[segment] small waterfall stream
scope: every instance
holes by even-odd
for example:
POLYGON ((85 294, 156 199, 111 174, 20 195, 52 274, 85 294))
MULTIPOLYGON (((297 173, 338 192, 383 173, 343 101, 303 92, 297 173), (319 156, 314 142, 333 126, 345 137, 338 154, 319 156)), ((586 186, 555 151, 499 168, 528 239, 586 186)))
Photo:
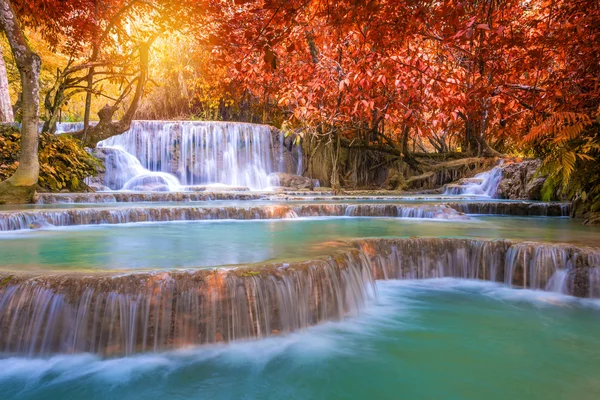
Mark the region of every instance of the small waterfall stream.
POLYGON ((444 194, 451 195, 477 195, 490 197, 492 198, 496 196, 498 187, 502 178, 502 170, 500 167, 496 167, 491 170, 480 173, 471 178, 465 178, 457 185, 448 185, 444 194))

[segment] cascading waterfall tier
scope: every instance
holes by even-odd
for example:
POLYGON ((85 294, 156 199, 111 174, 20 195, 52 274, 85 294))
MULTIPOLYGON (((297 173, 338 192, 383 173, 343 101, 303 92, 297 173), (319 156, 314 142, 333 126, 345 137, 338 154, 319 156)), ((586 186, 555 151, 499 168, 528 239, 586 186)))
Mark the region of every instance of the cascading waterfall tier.
POLYGON ((571 207, 570 203, 547 202, 515 201, 505 202, 494 202, 490 201, 482 202, 470 202, 445 203, 446 205, 463 213, 468 214, 497 215, 528 216, 557 216, 564 217, 569 216, 571 207))
POLYGON ((594 281, 592 271, 600 267, 600 249, 562 244, 555 244, 532 242, 513 242, 506 240, 492 240, 429 238, 414 238, 412 239, 367 239, 356 242, 363 252, 370 256, 373 268, 373 274, 376 279, 420 279, 450 277, 484 280, 503 283, 511 287, 526 288, 559 292, 580 297, 600 297, 600 282, 594 281))
POLYGON ((268 199, 267 195, 258 193, 220 192, 190 191, 184 191, 182 192, 106 192, 84 193, 40 193, 36 194, 35 199, 36 204, 85 204, 108 203, 169 202, 189 202, 202 201, 225 200, 251 200, 268 199))
POLYGON ((280 264, 245 269, 125 275, 114 277, 55 277, 25 279, 0 277, 0 349, 5 352, 32 356, 56 353, 88 352, 109 355, 120 355, 143 351, 155 351, 192 345, 261 337, 298 330, 328 320, 338 320, 349 314, 356 313, 373 293, 373 282, 367 262, 359 251, 354 250, 318 260, 290 265, 280 264))
POLYGON ((0 231, 10 231, 53 226, 65 226, 132 223, 141 222, 193 221, 198 220, 233 219, 241 220, 260 219, 276 219, 306 217, 313 217, 352 216, 421 218, 451 220, 468 220, 469 217, 449 207, 442 205, 378 205, 362 204, 358 205, 340 204, 311 204, 309 205, 270 205, 239 207, 235 206, 215 207, 194 206, 154 207, 83 208, 5 212, 0 212, 0 231))
POLYGON ((531 289, 556 290, 581 297, 600 296, 600 249, 557 244, 463 239, 411 238, 407 239, 372 239, 351 241, 346 248, 331 256, 309 261, 286 264, 278 263, 241 268, 118 275, 35 276, 0 274, 0 348, 5 353, 35 356, 57 353, 91 352, 106 355, 120 355, 143 351, 157 351, 192 345, 261 337, 298 330, 328 320, 337 320, 360 310, 375 292, 373 279, 421 279, 447 277, 488 280, 531 289))
MULTIPOLYGON (((504 206, 488 207, 485 203, 476 205, 455 203, 437 205, 417 204, 341 204, 260 205, 254 206, 225 206, 221 207, 192 205, 162 206, 152 206, 83 208, 44 210, 12 211, 0 212, 0 231, 10 231, 53 226, 65 226, 111 224, 146 222, 188 221, 226 219, 246 220, 257 219, 285 219, 303 217, 381 217, 420 218, 442 220, 468 220, 471 218, 464 213, 563 216, 568 214, 568 206, 556 203, 540 207, 535 204, 508 203, 504 206)), ((206 199, 199 194, 175 196, 172 192, 173 200, 206 199)), ((143 198, 150 201, 159 196, 155 194, 147 194, 143 198)), ((249 194, 247 198, 240 194, 244 199, 253 197, 249 194)))
POLYGON ((270 187, 269 174, 276 172, 297 173, 302 170, 302 157, 300 146, 290 146, 290 151, 284 144, 285 138, 281 135, 274 135, 269 126, 245 123, 186 121, 134 121, 126 133, 112 137, 98 144, 99 149, 105 152, 107 157, 106 165, 105 184, 113 190, 173 190, 168 180, 169 175, 177 180, 179 184, 184 186, 201 185, 224 185, 250 188, 254 190, 266 189, 270 187), (133 157, 140 164, 135 166, 135 160, 128 160, 123 152, 133 157))
POLYGON ((496 197, 498 187, 502 178, 502 169, 499 167, 495 167, 489 171, 483 172, 476 175, 472 178, 467 178, 463 179, 457 184, 447 185, 445 192, 448 195, 477 195, 491 197, 496 197))

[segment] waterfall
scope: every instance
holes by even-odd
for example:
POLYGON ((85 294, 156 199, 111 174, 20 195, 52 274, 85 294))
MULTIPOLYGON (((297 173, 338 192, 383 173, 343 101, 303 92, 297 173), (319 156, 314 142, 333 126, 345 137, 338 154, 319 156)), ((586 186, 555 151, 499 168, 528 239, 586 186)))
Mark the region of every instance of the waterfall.
POLYGON ((525 201, 499 202, 486 201, 484 202, 471 202, 451 203, 444 203, 449 207, 466 214, 508 215, 521 216, 553 216, 566 217, 570 215, 571 203, 525 201))
POLYGON ((142 274, 94 279, 59 277, 42 282, 28 281, 0 288, 0 325, 5 329, 0 337, 0 349, 5 352, 32 356, 59 353, 87 352, 108 355, 124 355, 142 351, 155 351, 192 345, 261 337, 299 330, 327 320, 338 320, 358 312, 375 292, 368 264, 361 253, 355 250, 331 257, 292 265, 274 265, 268 270, 254 269, 204 270, 193 272, 142 274))
MULTIPOLYGON (((211 185, 215 186, 246 187, 252 190, 264 190, 270 188, 269 175, 274 172, 284 172, 295 173, 302 172, 302 151, 300 146, 285 146, 283 135, 274 135, 269 126, 245 123, 188 121, 134 121, 128 131, 98 143, 98 149, 111 158, 106 164, 116 166, 106 168, 104 185, 113 190, 161 191, 173 191, 187 187, 211 185)), ((82 129, 82 123, 61 123, 57 125, 57 133, 71 132, 82 129)))
POLYGON ((118 145, 101 147, 105 157, 105 185, 111 189, 116 190, 127 190, 168 191, 176 191, 180 189, 180 184, 175 176, 165 172, 154 172, 144 168, 136 157, 124 150, 122 146, 118 145))
POLYGON ((569 292, 569 287, 571 283, 569 281, 570 276, 567 270, 557 270, 551 277, 546 285, 545 290, 547 291, 568 294, 569 292))
POLYGON ((239 187, 246 187, 257 190, 269 188, 268 174, 284 168, 284 145, 274 146, 273 136, 268 126, 242 123, 208 122, 195 122, 135 121, 128 132, 108 139, 98 144, 99 147, 114 147, 118 146, 137 159, 143 168, 153 172, 172 173, 178 180, 180 184, 185 186, 218 184, 239 187), (281 150, 276 152, 276 146, 281 150))
POLYGON ((500 167, 496 167, 491 170, 477 174, 474 178, 466 178, 462 180, 456 185, 448 185, 446 188, 445 194, 450 195, 479 195, 494 198, 496 195, 498 187, 502 178, 502 170, 500 167))
MULTIPOLYGON (((595 265, 599 266, 595 268, 590 268, 589 273, 589 297, 596 298, 600 298, 600 263, 598 261, 595 265)), ((600 255, 597 257, 600 258, 600 255)))
POLYGON ((544 290, 554 290, 582 297, 599 297, 598 286, 600 249, 538 243, 514 243, 504 240, 487 240, 431 238, 368 239, 349 242, 345 248, 328 257, 288 264, 276 263, 230 269, 177 271, 118 275, 68 275, 24 276, 0 274, 0 349, 6 353, 34 356, 61 353, 89 352, 107 355, 120 355, 143 351, 156 351, 192 345, 261 337, 295 331, 328 320, 338 320, 358 312, 375 293, 374 279, 425 279, 447 277, 505 282, 508 286, 544 290))
POLYGON ((84 122, 60 122, 56 124, 56 132, 57 134, 62 133, 69 133, 78 131, 82 130, 84 126, 84 122))

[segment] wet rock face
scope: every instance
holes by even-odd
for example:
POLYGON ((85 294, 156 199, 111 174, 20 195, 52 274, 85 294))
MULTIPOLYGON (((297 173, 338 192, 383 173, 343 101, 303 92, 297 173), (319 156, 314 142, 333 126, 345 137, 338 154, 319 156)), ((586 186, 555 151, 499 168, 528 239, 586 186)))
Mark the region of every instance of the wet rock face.
POLYGON ((541 160, 530 160, 517 163, 512 163, 501 166, 502 172, 502 179, 498 187, 498 197, 505 199, 518 199, 541 200, 541 190, 545 181, 546 177, 537 176, 537 172, 541 165, 541 160))
MULTIPOLYGON (((301 176, 283 172, 277 172, 269 175, 270 183, 274 186, 278 186, 288 188, 295 190, 308 189, 311 187, 311 179, 306 177, 301 176)), ((319 187, 319 181, 316 179, 312 179, 313 187, 319 187)))

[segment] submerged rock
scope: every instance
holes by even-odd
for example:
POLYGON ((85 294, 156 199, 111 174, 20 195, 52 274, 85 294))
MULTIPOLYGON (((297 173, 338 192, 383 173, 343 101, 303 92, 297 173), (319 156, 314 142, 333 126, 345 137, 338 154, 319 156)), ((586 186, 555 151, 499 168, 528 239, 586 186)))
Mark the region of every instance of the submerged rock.
POLYGON ((32 229, 40 229, 52 227, 55 225, 50 224, 46 219, 42 218, 37 218, 29 223, 29 228, 32 229))

